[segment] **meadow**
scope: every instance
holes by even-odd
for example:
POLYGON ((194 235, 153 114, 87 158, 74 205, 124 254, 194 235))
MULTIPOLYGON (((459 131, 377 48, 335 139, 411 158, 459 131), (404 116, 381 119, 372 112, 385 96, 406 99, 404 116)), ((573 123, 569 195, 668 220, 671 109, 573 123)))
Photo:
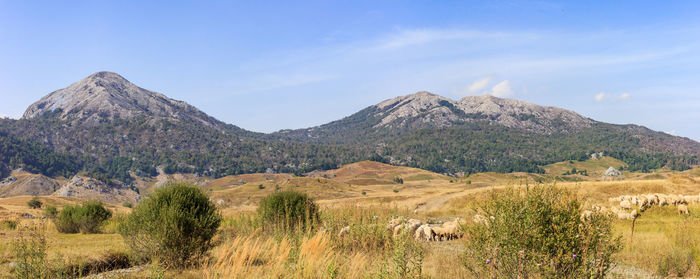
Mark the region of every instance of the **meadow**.
MULTIPOLYGON (((627 173, 624 180, 600 182, 597 176, 586 181, 567 182, 554 179, 542 182, 546 176, 521 173, 507 174, 487 173, 461 178, 453 178, 409 168, 375 166, 370 163, 359 163, 351 167, 304 177, 250 175, 211 181, 202 186, 223 215, 222 225, 214 239, 216 244, 206 261, 199 265, 177 270, 165 270, 152 263, 145 263, 126 272, 106 273, 105 278, 421 278, 468 278, 472 276, 463 264, 462 256, 467 244, 465 238, 446 241, 423 241, 404 234, 396 237, 386 230, 387 222, 400 215, 435 224, 460 218, 471 221, 476 212, 475 207, 487 200, 492 192, 512 188, 520 189, 541 183, 568 189, 576 193, 586 209, 593 206, 614 207, 617 203, 609 199, 623 195, 654 193, 696 195, 700 194, 700 171, 696 169, 681 173, 661 171, 656 175, 627 173), (257 202, 267 195, 286 188, 309 193, 321 207, 319 225, 312 229, 288 231, 265 228, 255 211, 257 202), (351 228, 346 235, 338 235, 345 226, 351 228), (402 183, 393 182, 394 177, 404 177, 402 183)), ((614 255, 615 265, 608 277, 623 278, 673 275, 682 271, 684 276, 699 277, 700 271, 700 204, 689 204, 690 216, 679 216, 675 206, 653 207, 645 211, 635 220, 613 220, 614 233, 621 238, 622 249, 614 255)), ((117 225, 131 209, 120 205, 108 205, 115 215, 103 228, 101 234, 59 234, 50 220, 41 218, 43 210, 27 208, 30 197, 0 198, 0 277, 14 277, 10 263, 16 262, 16 238, 36 226, 44 233, 47 241, 47 259, 54 267, 83 266, 86 273, 99 269, 103 264, 130 252, 116 229, 117 225), (22 217, 26 212, 38 218, 32 219, 22 217)), ((59 207, 79 203, 79 200, 54 197, 38 197, 44 204, 59 207)))

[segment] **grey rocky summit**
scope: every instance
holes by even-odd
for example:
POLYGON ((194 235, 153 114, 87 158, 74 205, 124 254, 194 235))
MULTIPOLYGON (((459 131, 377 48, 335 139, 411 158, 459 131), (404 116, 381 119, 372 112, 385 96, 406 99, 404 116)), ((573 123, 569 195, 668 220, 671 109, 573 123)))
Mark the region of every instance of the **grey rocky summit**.
POLYGON ((67 87, 53 92, 28 107, 23 116, 26 119, 35 118, 49 112, 55 112, 64 120, 78 121, 84 124, 95 124, 114 119, 131 119, 135 117, 143 116, 176 120, 186 120, 193 121, 210 126, 218 126, 224 124, 184 102, 171 99, 161 94, 141 88, 130 82, 116 73, 103 71, 95 73, 67 87))
POLYGON ((605 175, 606 176, 619 176, 623 174, 618 170, 612 167, 610 167, 606 170, 605 175))
POLYGON ((457 125, 461 123, 479 120, 487 120, 492 123, 514 128, 519 128, 539 133, 570 132, 590 127, 594 121, 571 111, 555 107, 541 106, 519 100, 500 98, 488 95, 476 96, 467 96, 457 101, 427 92, 420 92, 398 97, 384 101, 376 105, 377 111, 374 116, 382 120, 374 127, 392 127, 406 126, 419 127, 423 126, 442 127, 457 125))

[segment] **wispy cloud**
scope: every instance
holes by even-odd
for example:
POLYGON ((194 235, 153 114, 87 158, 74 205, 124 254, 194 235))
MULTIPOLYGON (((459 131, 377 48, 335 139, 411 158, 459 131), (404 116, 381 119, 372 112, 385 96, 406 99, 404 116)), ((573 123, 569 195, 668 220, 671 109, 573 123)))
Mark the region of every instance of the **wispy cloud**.
POLYGON ((510 84, 509 80, 505 80, 495 85, 488 94, 498 97, 505 97, 513 95, 513 91, 510 85, 510 84))
POLYGON ((595 101, 599 102, 603 101, 606 97, 606 94, 602 92, 597 94, 594 97, 595 101))
POLYGON ((478 79, 468 86, 467 89, 469 93, 475 93, 483 90, 487 87, 491 80, 491 78, 489 77, 486 77, 478 79))
POLYGON ((618 98, 618 99, 625 100, 631 98, 631 94, 629 93, 623 93, 619 95, 618 98))
POLYGON ((378 44, 373 47, 373 49, 380 50, 392 50, 410 46, 442 41, 476 39, 487 39, 500 38, 508 36, 510 35, 508 33, 496 32, 487 32, 471 30, 449 29, 415 29, 411 30, 401 30, 384 38, 379 40, 378 44))

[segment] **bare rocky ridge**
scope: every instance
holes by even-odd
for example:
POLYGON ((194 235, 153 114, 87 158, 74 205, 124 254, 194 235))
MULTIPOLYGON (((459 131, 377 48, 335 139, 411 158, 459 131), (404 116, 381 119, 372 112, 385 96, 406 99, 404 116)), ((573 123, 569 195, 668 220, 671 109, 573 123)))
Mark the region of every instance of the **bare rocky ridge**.
POLYGON ((25 195, 36 196, 46 196, 50 195, 62 197, 74 197, 87 200, 100 200, 104 202, 117 203, 128 201, 129 202, 136 202, 140 199, 140 195, 131 188, 120 184, 109 185, 99 180, 80 175, 75 175, 69 180, 52 178, 38 174, 33 174, 19 169, 13 171, 11 175, 0 182, 0 198, 25 195))
POLYGON ((62 197, 74 197, 87 200, 95 199, 110 203, 123 202, 137 202, 140 198, 139 194, 130 188, 119 185, 108 185, 101 181, 84 176, 76 175, 67 183, 55 191, 52 195, 62 197))
POLYGON ((30 195, 34 196, 41 195, 49 195, 55 191, 60 187, 59 183, 54 179, 38 174, 33 174, 20 170, 15 170, 11 175, 0 182, 0 198, 23 195, 30 195))
POLYGON ((487 120, 494 124, 499 124, 507 127, 524 129, 530 131, 539 133, 570 132, 590 127, 594 121, 571 111, 558 108, 541 106, 519 100, 499 98, 487 95, 479 96, 467 96, 457 101, 427 92, 419 92, 414 94, 398 97, 384 101, 376 105, 377 112, 375 116, 382 120, 374 127, 399 127, 404 126, 421 127, 425 126, 440 127, 446 127, 477 120, 487 120))
POLYGON ((32 119, 49 112, 54 112, 60 109, 60 115, 61 119, 78 121, 82 124, 98 124, 105 121, 117 119, 129 119, 140 116, 145 116, 175 120, 184 120, 195 121, 203 125, 217 127, 225 124, 211 117, 185 102, 171 99, 161 94, 138 87, 118 74, 110 72, 97 72, 65 88, 53 92, 28 107, 23 116, 26 119, 32 119))

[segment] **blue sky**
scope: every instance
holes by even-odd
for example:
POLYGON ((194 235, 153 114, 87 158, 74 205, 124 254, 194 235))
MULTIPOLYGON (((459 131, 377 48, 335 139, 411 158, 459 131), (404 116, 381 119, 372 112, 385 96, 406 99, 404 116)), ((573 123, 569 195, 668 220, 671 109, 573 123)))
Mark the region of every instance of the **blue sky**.
POLYGON ((64 87, 98 70, 115 71, 138 85, 194 105, 221 120, 254 131, 271 132, 279 129, 309 127, 333 121, 388 98, 424 90, 455 99, 468 95, 490 94, 570 109, 596 120, 621 124, 634 123, 700 141, 700 1, 581 1, 561 2, 539 1, 279 1, 214 2, 204 1, 0 1, 0 115, 19 118, 27 106, 52 91, 64 87))

